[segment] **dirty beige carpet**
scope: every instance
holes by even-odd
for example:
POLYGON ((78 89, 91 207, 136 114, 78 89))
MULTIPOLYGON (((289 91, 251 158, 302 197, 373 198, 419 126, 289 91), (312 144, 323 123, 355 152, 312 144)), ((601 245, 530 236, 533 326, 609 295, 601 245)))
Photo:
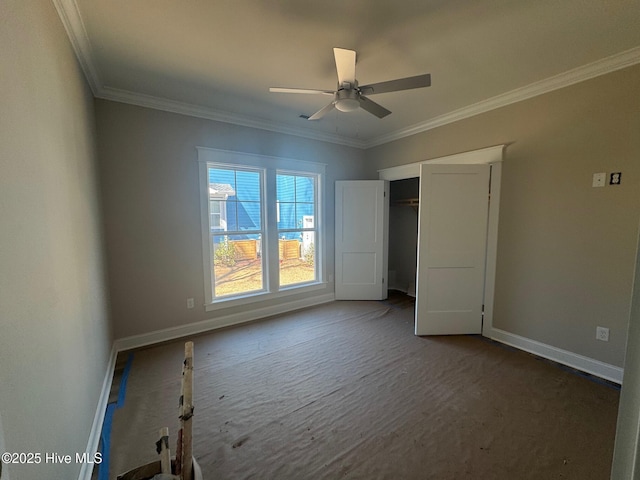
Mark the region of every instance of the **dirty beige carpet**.
MULTIPOLYGON (((328 479, 507 479, 609 479, 619 392, 607 384, 598 383, 530 355, 475 336, 419 338, 413 335, 413 309, 404 304, 376 302, 337 302, 191 338, 195 344, 195 399, 194 454, 207 479, 328 479)), ((172 451, 178 426, 177 411, 183 353, 183 340, 135 351, 123 408, 115 412, 112 431, 111 478, 133 467, 156 459, 155 444, 159 427, 170 426, 172 451)))

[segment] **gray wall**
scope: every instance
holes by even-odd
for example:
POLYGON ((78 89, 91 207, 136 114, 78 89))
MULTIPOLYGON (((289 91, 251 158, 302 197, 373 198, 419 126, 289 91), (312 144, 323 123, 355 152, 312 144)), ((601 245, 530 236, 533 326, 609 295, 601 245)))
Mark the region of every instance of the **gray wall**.
MULTIPOLYGON (((260 130, 102 100, 96 102, 100 171, 105 219, 111 308, 116 339, 246 311, 250 306, 205 312, 201 228, 196 145, 272 156, 277 156, 327 164, 326 186, 327 264, 328 274, 333 275, 334 180, 366 178, 362 150, 260 130), (196 309, 186 310, 186 298, 195 298, 196 309)), ((299 296, 292 295, 280 300, 261 303, 260 307, 296 300, 299 296)), ((333 291, 333 284, 329 284, 319 295, 333 291)))
MULTIPOLYGON (((0 410, 6 450, 13 452, 55 452, 72 455, 85 450, 107 366, 111 344, 107 314, 95 162, 93 101, 63 27, 51 2, 15 0, 1 0, 0 5, 0 230, 0 410)), ((13 480, 77 478, 81 465, 45 465, 10 466, 10 475, 13 480)))
POLYGON ((500 211, 494 327, 617 366, 622 366, 627 332, 640 208, 640 94, 640 66, 635 66, 368 150, 367 161, 373 170, 500 144, 509 144, 504 162, 500 211), (622 185, 591 188, 592 173, 622 171, 622 185), (596 325, 610 327, 610 342, 595 341, 596 325))

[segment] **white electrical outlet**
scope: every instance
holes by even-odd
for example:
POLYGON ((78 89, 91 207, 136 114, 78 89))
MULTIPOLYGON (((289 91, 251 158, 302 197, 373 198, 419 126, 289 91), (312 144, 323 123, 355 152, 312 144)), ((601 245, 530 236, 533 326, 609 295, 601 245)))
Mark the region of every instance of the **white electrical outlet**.
POLYGON ((609 339, 609 328, 603 327, 598 326, 596 329, 596 339, 598 340, 607 342, 609 339))
POLYGON ((187 298, 187 308, 190 309, 194 308, 194 298, 187 298))

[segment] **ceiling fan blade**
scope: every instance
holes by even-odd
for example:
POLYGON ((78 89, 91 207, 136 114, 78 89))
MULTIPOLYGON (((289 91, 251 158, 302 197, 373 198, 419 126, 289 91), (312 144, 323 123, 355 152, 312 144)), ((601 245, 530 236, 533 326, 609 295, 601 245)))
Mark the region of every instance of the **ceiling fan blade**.
POLYGON ((355 79, 356 51, 339 48, 333 48, 337 72, 339 86, 342 87, 345 82, 349 83, 351 86, 355 86, 356 77, 355 79))
POLYGON ((275 93, 287 93, 310 94, 325 94, 332 95, 336 92, 328 90, 302 89, 300 88, 289 88, 271 87, 268 91, 275 93))
POLYGON ((392 113, 392 112, 383 107, 364 96, 360 95, 359 97, 360 107, 379 118, 382 118, 392 113))
POLYGON ((361 92, 368 95, 392 92, 431 86, 431 77, 429 73, 417 76, 383 82, 363 86, 359 87, 361 92))
POLYGON ((308 120, 317 120, 321 118, 326 114, 332 110, 334 109, 335 103, 336 102, 332 102, 321 109, 309 117, 308 120))

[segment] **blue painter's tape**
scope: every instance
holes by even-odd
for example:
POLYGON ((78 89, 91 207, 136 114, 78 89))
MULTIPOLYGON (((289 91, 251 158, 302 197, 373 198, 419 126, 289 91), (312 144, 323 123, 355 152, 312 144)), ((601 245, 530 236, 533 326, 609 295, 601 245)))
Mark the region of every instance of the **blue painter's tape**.
POLYGON ((119 393, 116 408, 121 408, 124 403, 126 392, 126 388, 133 358, 133 353, 130 353, 127 360, 121 379, 119 393))
POLYGON ((107 407, 104 421, 101 436, 101 448, 102 460, 98 467, 98 480, 108 480, 109 476, 110 454, 110 440, 113 415, 116 408, 116 403, 109 403, 107 407))
POLYGON ((127 382, 133 359, 133 353, 130 353, 121 377, 118 398, 116 402, 108 403, 106 411, 101 436, 101 447, 102 461, 98 467, 98 480, 109 480, 110 453, 110 445, 113 416, 116 410, 122 407, 125 402, 127 382))

